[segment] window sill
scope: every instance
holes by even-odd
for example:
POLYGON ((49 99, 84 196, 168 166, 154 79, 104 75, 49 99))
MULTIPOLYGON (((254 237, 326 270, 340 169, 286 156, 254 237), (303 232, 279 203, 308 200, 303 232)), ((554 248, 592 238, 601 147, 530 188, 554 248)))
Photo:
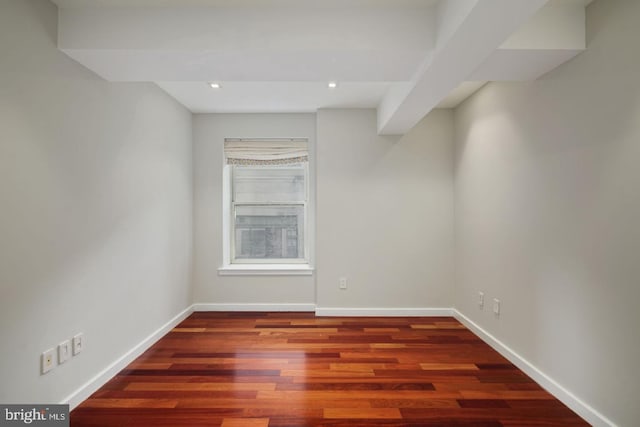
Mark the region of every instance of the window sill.
POLYGON ((261 276, 286 276, 290 275, 305 276, 309 276, 313 274, 314 269, 309 264, 234 264, 218 268, 218 275, 223 276, 248 276, 252 275, 261 276))

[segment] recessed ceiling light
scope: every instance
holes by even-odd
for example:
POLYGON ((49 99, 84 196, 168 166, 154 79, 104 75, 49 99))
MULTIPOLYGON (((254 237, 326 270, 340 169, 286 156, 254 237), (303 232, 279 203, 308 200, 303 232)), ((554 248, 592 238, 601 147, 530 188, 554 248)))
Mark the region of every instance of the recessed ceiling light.
POLYGON ((207 84, 213 89, 220 89, 222 87, 220 83, 215 82, 211 82, 207 84))
POLYGON ((337 82, 334 81, 330 81, 328 84, 328 88, 333 89, 335 89, 337 86, 337 82))

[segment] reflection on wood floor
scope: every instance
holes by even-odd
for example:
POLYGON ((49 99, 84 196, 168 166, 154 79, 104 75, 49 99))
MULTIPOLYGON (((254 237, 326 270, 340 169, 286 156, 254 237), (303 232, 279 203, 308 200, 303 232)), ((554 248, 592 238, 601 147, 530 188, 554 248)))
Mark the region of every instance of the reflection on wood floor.
POLYGON ((449 317, 378 318, 374 317, 317 317, 312 313, 241 313, 199 312, 190 316, 71 413, 71 426, 220 426, 224 427, 373 426, 580 426, 589 425, 454 319, 449 317))

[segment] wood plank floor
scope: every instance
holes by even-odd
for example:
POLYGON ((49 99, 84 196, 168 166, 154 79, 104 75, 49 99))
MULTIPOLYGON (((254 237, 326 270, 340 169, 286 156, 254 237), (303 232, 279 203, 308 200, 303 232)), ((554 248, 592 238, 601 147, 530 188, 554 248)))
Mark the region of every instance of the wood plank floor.
POLYGON ((71 413, 71 426, 209 426, 232 427, 363 426, 583 426, 588 424, 455 320, 449 317, 409 318, 352 318, 316 317, 311 313, 194 313, 169 333, 71 413))

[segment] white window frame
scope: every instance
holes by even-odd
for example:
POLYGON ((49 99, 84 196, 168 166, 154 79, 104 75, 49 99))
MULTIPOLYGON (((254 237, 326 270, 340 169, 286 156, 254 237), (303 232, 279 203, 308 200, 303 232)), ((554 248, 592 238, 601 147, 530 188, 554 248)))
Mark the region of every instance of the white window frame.
POLYGON ((233 202, 233 174, 234 166, 224 163, 223 170, 223 189, 222 193, 223 221, 223 266, 218 269, 218 275, 312 275, 314 270, 311 264, 313 239, 311 204, 313 197, 311 190, 310 173, 310 162, 302 162, 305 180, 305 195, 303 203, 295 202, 233 202), (284 258, 264 259, 235 259, 235 226, 234 207, 243 205, 256 206, 270 206, 285 205, 289 206, 302 205, 304 210, 304 237, 304 258, 288 259, 284 258))

